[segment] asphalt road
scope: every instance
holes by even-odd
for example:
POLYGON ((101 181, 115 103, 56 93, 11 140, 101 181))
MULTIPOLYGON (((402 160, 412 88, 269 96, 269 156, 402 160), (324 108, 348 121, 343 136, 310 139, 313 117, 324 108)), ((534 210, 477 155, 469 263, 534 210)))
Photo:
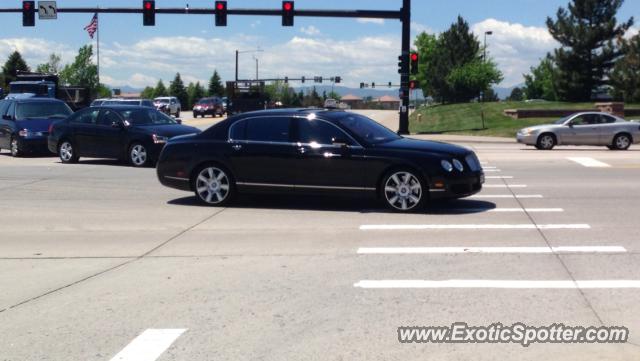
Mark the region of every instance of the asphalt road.
POLYGON ((192 194, 161 187, 153 169, 136 169, 106 160, 83 160, 77 165, 63 165, 54 157, 11 158, 5 149, 0 157, 0 360, 112 360, 254 360, 629 360, 640 359, 640 288, 611 288, 623 281, 640 281, 640 248, 638 226, 640 207, 640 147, 623 153, 596 148, 564 148, 544 153, 512 143, 468 142, 486 165, 487 186, 477 198, 429 206, 422 214, 401 215, 387 212, 376 203, 343 199, 276 197, 243 197, 228 209, 197 206, 192 194), (558 323, 575 326, 627 326, 630 330, 629 344, 535 344, 525 348, 516 344, 399 344, 397 333, 398 326, 447 326, 454 322, 482 325, 522 322, 536 327, 558 323), (520 253, 521 248, 494 247, 530 247, 555 251, 544 253, 520 253), (557 280, 567 287, 552 289, 545 287, 557 280), (496 288, 486 281, 505 281, 505 288, 496 288), (452 280, 465 280, 475 288, 464 288, 452 280), (584 286, 595 280, 602 281, 594 289, 584 286), (594 168, 592 159, 605 164, 594 168), (619 247, 609 254, 604 247, 619 247))

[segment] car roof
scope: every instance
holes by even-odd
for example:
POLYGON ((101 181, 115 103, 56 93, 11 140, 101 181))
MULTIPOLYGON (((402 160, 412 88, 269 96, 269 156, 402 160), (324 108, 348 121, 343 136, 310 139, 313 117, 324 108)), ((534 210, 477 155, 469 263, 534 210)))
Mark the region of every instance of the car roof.
POLYGON ((133 110, 140 109, 144 110, 155 109, 148 107, 139 105, 119 104, 109 104, 107 105, 100 105, 89 107, 91 108, 108 109, 129 110, 133 110))
POLYGON ((7 100, 11 100, 15 101, 19 103, 62 103, 64 104, 65 102, 61 100, 53 98, 39 97, 27 97, 21 98, 22 97, 18 98, 6 99, 7 100))
POLYGON ((302 116, 306 116, 310 114, 315 114, 324 116, 330 118, 335 118, 338 114, 342 115, 346 113, 342 110, 335 109, 319 108, 281 108, 277 109, 260 110, 254 111, 240 114, 244 117, 249 116, 258 116, 277 115, 302 116))

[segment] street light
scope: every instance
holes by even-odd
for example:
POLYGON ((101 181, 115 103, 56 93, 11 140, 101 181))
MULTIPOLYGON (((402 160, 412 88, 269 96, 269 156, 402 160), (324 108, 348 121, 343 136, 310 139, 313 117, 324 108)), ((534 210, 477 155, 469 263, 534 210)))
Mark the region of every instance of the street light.
POLYGON ((254 54, 253 57, 254 61, 255 59, 256 67, 256 81, 260 80, 259 79, 259 60, 254 54))
POLYGON ((493 31, 485 31, 484 36, 484 48, 483 61, 487 62, 486 61, 487 57, 486 59, 487 40, 487 36, 493 35, 493 31))
POLYGON ((251 50, 239 51, 241 50, 236 50, 235 67, 235 81, 237 84, 238 80, 238 68, 239 54, 244 53, 250 53, 263 52, 263 50, 258 47, 257 49, 251 50))

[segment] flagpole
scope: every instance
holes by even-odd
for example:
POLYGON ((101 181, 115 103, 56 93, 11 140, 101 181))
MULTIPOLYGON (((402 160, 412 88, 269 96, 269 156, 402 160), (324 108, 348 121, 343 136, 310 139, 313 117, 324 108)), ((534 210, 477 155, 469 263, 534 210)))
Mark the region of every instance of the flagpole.
POLYGON ((100 28, 99 13, 96 13, 97 21, 97 69, 98 83, 98 87, 100 84, 100 28))

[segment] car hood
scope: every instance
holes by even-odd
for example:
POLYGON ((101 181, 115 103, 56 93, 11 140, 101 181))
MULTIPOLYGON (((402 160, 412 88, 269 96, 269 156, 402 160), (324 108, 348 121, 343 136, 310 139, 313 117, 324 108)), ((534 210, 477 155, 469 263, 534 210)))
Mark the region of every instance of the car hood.
POLYGON ((542 124, 544 125, 539 125, 527 127, 520 130, 520 132, 525 131, 523 130, 527 129, 532 132, 554 128, 562 127, 562 125, 552 124, 542 124))
POLYGON ((35 119, 27 119, 17 120, 16 125, 18 129, 27 129, 34 132, 46 132, 51 124, 56 121, 63 120, 60 118, 54 118, 46 119, 39 118, 35 119))
POLYGON ((155 134, 162 136, 171 137, 188 134, 200 133, 201 131, 197 128, 189 126, 176 124, 172 124, 168 125, 164 125, 142 126, 137 126, 136 129, 155 134))
POLYGON ((446 143, 434 141, 422 140, 407 138, 401 138, 396 140, 377 145, 375 146, 382 149, 385 149, 419 151, 442 154, 455 157, 465 156, 471 152, 471 151, 465 148, 458 146, 446 143))

